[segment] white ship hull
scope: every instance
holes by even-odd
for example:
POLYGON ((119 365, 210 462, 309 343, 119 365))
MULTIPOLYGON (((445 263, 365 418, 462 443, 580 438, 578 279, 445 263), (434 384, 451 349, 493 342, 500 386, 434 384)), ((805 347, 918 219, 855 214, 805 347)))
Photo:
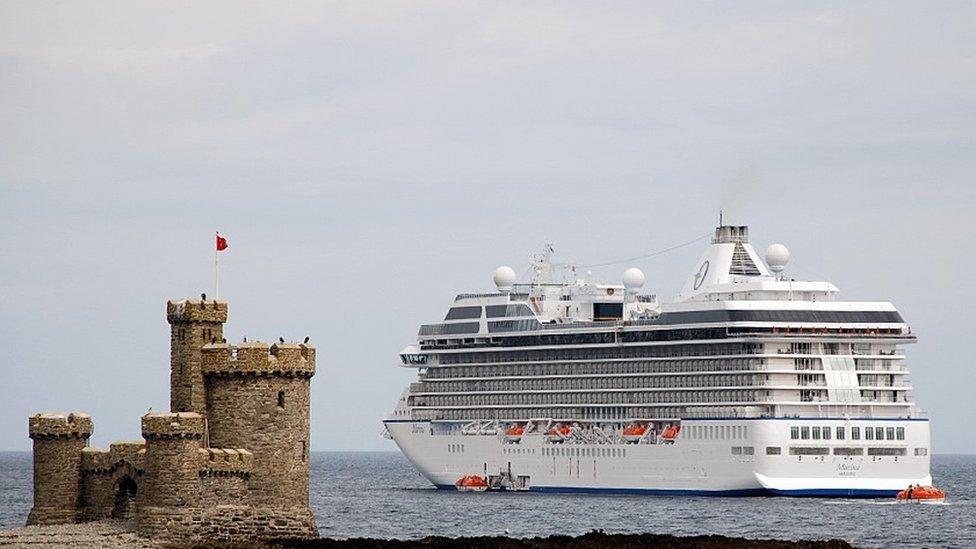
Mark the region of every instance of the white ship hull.
POLYGON ((526 434, 517 445, 505 441, 503 434, 462 434, 460 426, 420 420, 387 419, 386 427, 407 458, 435 487, 455 489, 455 481, 466 475, 525 477, 526 489, 533 491, 627 493, 709 496, 747 496, 770 495, 833 497, 892 497, 910 484, 931 485, 929 470, 929 425, 927 420, 872 420, 825 419, 682 420, 682 433, 673 444, 619 444, 552 443, 541 433, 526 434), (790 440, 790 427, 800 425, 837 427, 891 425, 904 426, 905 440, 884 441, 850 440, 790 440), (697 439, 685 435, 695 426, 711 426, 716 437, 697 439), (827 449, 828 455, 790 455, 797 447, 827 449), (860 449, 861 455, 836 455, 836 450, 860 449), (779 448, 780 454, 767 455, 767 448, 779 448), (902 453, 906 455, 868 455, 874 453, 902 453))

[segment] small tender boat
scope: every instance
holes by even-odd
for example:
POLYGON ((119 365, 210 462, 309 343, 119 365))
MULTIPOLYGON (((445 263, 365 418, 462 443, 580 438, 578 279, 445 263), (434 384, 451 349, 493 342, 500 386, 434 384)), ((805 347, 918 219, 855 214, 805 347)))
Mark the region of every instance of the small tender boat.
POLYGON ((458 491, 467 492, 482 492, 489 489, 489 484, 483 477, 476 475, 469 475, 460 478, 455 484, 458 491))
POLYGON ((665 441, 673 441, 677 436, 680 431, 680 425, 670 425, 666 428, 665 428, 660 437, 665 441))
POLYGON ((621 435, 624 441, 631 443, 636 443, 646 434, 649 428, 648 424, 633 424, 624 428, 621 435))
POLYGON ((933 486, 927 486, 913 485, 899 492, 896 497, 899 502, 943 502, 945 498, 945 492, 933 486))
POLYGON ((504 434, 505 442, 515 443, 519 442, 524 434, 525 429, 521 424, 515 423, 507 428, 504 434))
POLYGON ((568 438, 571 430, 568 425, 558 424, 549 428, 546 433, 547 437, 550 442, 561 442, 568 438))

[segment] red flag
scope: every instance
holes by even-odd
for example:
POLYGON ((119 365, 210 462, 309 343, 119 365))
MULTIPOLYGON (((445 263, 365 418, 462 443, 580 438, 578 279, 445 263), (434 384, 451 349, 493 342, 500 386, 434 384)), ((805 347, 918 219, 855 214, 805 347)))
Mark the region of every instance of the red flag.
POLYGON ((216 238, 216 251, 222 251, 228 249, 228 243, 226 238, 217 233, 216 238))

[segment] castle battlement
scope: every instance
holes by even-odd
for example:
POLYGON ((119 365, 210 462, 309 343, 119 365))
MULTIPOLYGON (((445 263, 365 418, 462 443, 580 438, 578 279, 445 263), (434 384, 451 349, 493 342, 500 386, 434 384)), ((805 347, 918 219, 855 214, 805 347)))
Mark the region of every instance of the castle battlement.
POLYGON ((146 445, 144 441, 118 441, 111 444, 108 450, 87 447, 82 450, 82 468, 85 472, 98 473, 105 473, 114 471, 127 462, 136 470, 143 471, 146 445))
POLYGON ((172 324, 178 322, 206 322, 223 323, 227 321, 228 308, 227 301, 187 299, 182 300, 172 300, 167 302, 167 321, 172 324))
POLYGON ((205 431, 205 424, 202 416, 193 412, 180 412, 176 413, 148 413, 142 417, 142 436, 148 440, 153 439, 183 438, 202 439, 205 431))
POLYGON ((87 439, 93 433, 93 422, 89 415, 78 412, 68 413, 40 413, 29 417, 29 435, 31 439, 66 438, 82 438, 87 439))
POLYGON ((306 344, 277 343, 270 346, 262 342, 249 342, 236 345, 230 345, 223 343, 212 343, 202 347, 202 371, 205 376, 212 375, 226 376, 237 375, 268 376, 276 375, 307 378, 313 376, 315 371, 315 348, 306 344))
POLYGON ((214 476, 238 474, 251 474, 254 464, 254 457, 252 452, 244 449, 201 448, 198 452, 200 460, 200 474, 214 476))

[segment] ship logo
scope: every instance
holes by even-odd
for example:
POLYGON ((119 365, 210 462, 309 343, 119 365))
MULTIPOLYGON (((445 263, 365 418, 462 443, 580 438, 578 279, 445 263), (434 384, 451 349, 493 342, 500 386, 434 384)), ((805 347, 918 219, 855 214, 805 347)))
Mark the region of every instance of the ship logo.
POLYGON ((695 275, 695 282, 693 286, 694 290, 698 290, 701 286, 704 281, 708 271, 709 267, 709 262, 707 259, 700 267, 698 271, 695 275))

